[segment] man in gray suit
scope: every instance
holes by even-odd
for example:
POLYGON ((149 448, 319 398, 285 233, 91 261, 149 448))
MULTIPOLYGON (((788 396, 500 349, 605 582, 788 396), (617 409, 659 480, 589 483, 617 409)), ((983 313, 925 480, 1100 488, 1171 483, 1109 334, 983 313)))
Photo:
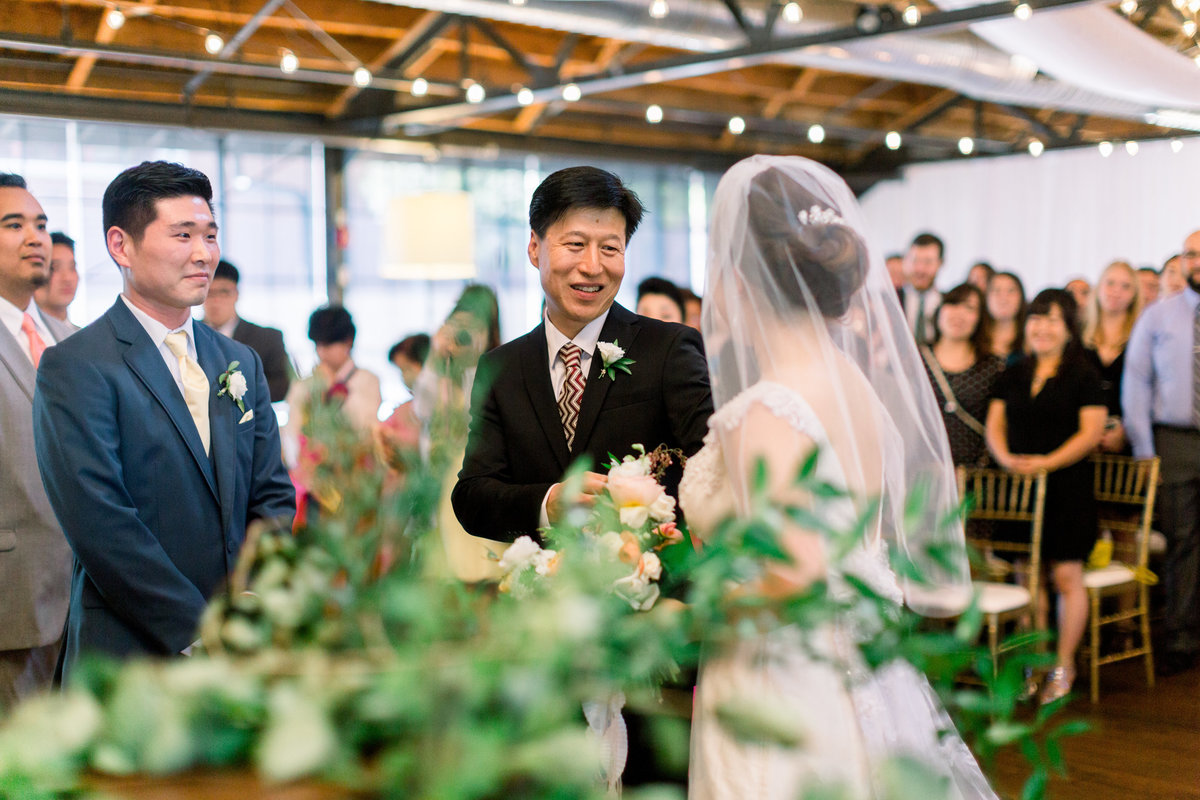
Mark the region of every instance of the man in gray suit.
POLYGON ((52 249, 45 213, 20 176, 0 172, 0 443, 4 443, 0 466, 0 604, 5 620, 0 627, 0 712, 12 706, 18 699, 50 685, 61 643, 68 602, 72 555, 47 499, 39 473, 34 448, 32 413, 36 368, 44 350, 72 333, 70 326, 41 313, 32 299, 35 289, 47 282, 52 249))

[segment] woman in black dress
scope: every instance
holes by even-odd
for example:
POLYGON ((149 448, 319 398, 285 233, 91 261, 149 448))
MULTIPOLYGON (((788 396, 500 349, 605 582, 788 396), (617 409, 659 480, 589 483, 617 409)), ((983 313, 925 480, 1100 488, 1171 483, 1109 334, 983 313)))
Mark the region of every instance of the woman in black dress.
POLYGON ((983 425, 996 382, 1003 368, 1001 359, 991 354, 990 317, 986 309, 983 293, 973 285, 965 283, 946 293, 935 315, 932 345, 921 348, 929 376, 942 413, 948 436, 952 458, 955 465, 983 466, 988 458, 983 425))
POLYGON ((1137 273, 1128 262, 1114 261, 1103 271, 1089 302, 1083 329, 1082 339, 1088 355, 1099 372, 1108 416, 1100 450, 1111 453, 1121 453, 1128 449, 1122 420, 1123 416, 1120 399, 1126 345, 1143 305, 1137 273))
MULTIPOLYGON (((1041 559, 1050 565, 1054 586, 1059 598, 1057 661, 1043 688, 1042 702, 1050 702, 1068 693, 1075 676, 1075 654, 1087 624, 1088 604, 1083 578, 1084 562, 1097 539, 1097 512, 1093 492, 1093 469, 1087 457, 1100 442, 1107 414, 1098 374, 1084 354, 1080 341, 1074 298, 1064 290, 1050 289, 1041 292, 1030 305, 1025 330, 1028 356, 1009 368, 1000 378, 987 417, 987 442, 998 464, 1018 474, 1032 474, 1044 469, 1048 474, 1041 559)), ((1045 627, 1046 603, 1040 603, 1038 627, 1045 627)))

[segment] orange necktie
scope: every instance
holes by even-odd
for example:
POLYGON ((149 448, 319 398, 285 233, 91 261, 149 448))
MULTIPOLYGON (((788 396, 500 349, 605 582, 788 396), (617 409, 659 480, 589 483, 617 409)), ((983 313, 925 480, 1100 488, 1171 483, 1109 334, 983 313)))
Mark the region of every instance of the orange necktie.
POLYGON ((25 313, 22 322, 21 329, 28 339, 30 356, 35 369, 38 367, 42 355, 46 349, 47 345, 38 332, 33 319, 29 313, 25 313))

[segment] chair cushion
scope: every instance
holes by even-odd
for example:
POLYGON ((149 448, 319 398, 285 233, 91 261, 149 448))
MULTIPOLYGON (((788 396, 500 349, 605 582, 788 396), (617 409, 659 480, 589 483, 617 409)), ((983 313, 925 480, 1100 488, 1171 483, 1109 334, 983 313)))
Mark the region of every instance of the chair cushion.
POLYGON ((1119 562, 1114 562, 1102 568, 1093 570, 1086 570, 1084 574, 1084 583, 1087 588, 1104 588, 1135 582, 1135 573, 1131 568, 1119 562))
POLYGON ((1031 603, 1031 594, 1027 588, 1012 584, 992 582, 975 582, 975 587, 979 592, 979 607, 986 614, 998 614, 1017 610, 1031 603))

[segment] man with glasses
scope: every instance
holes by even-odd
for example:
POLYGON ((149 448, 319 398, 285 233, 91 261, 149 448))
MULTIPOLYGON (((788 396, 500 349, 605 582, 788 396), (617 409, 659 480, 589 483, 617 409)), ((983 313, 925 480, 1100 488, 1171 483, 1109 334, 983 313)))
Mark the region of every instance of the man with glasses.
POLYGON ((1125 426, 1136 458, 1148 458, 1157 455, 1161 458, 1160 525, 1168 543, 1163 573, 1166 597, 1165 634, 1166 652, 1159 658, 1159 671, 1170 676, 1195 666, 1200 650, 1200 229, 1186 238, 1180 264, 1188 285, 1184 291, 1159 301, 1145 311, 1134 328, 1127 348, 1122 393, 1125 426))
POLYGON ((257 352, 262 361, 269 388, 271 401, 278 402, 284 400, 287 394, 291 378, 288 356, 286 352, 282 333, 278 329, 260 326, 242 319, 237 315, 236 308, 238 298, 239 270, 228 261, 222 260, 218 264, 204 304, 205 314, 203 321, 215 330, 250 347, 257 352))

